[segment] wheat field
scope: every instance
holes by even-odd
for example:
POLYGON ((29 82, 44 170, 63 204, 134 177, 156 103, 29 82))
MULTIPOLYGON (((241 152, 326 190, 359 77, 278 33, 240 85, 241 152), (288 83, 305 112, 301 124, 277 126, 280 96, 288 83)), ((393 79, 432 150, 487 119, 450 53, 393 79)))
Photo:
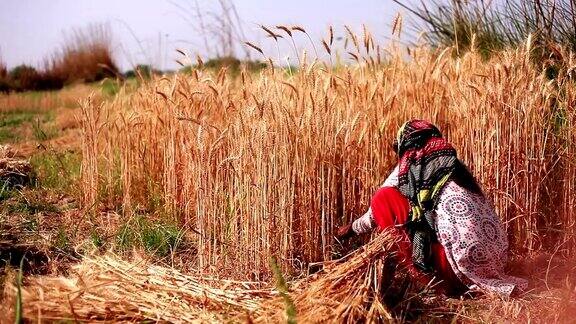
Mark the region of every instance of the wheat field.
MULTIPOLYGON (((530 39, 522 48, 500 52, 486 60, 473 50, 457 58, 452 48, 439 51, 424 48, 401 49, 397 44, 383 50, 365 32, 365 37, 348 36, 355 49, 351 54, 354 64, 334 63, 337 54, 324 42, 329 60, 304 64, 296 71, 272 66, 258 73, 243 71, 237 76, 224 70, 214 72, 198 67, 190 73, 155 78, 132 93, 120 92, 113 101, 99 105, 87 100, 82 103, 83 146, 82 179, 83 208, 89 213, 104 208, 117 210, 125 220, 138 215, 166 218, 178 223, 194 240, 193 266, 203 273, 237 279, 266 280, 270 278, 269 258, 276 257, 284 272, 295 275, 305 272, 311 263, 333 259, 338 253, 334 237, 336 228, 361 215, 369 206, 371 196, 394 166, 395 160, 390 144, 399 125, 409 118, 424 118, 436 123, 457 149, 460 158, 468 164, 495 206, 508 232, 513 254, 520 255, 542 251, 563 255, 574 254, 576 228, 574 215, 576 175, 574 146, 576 114, 574 107, 576 98, 572 70, 574 59, 571 53, 558 51, 567 69, 554 79, 548 79, 539 62, 530 61, 530 39)), ((98 216, 96 222, 103 226, 115 226, 114 222, 98 216)))

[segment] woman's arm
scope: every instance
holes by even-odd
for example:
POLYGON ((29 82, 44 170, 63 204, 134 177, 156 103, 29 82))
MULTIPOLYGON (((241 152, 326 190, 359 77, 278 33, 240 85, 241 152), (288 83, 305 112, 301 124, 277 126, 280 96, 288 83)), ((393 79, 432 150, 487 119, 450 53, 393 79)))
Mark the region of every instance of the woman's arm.
POLYGON ((375 225, 376 225, 373 217, 371 208, 369 208, 367 212, 362 216, 354 221, 352 224, 352 230, 357 234, 361 234, 366 233, 374 229, 375 225))
MULTIPOLYGON (((376 225, 372 212, 370 207, 367 212, 362 216, 354 221, 352 225, 352 230, 357 234, 362 234, 370 231, 374 229, 376 225)), ((399 167, 397 164, 396 166, 388 177, 384 182, 381 187, 396 187, 398 184, 398 179, 399 167)))
MULTIPOLYGON (((370 207, 363 215, 355 220, 352 224, 348 224, 339 228, 337 236, 341 238, 351 237, 354 234, 361 234, 366 233, 373 230, 376 226, 372 211, 370 207)), ((381 187, 396 187, 398 184, 398 178, 399 166, 397 165, 388 177, 384 182, 381 187)))

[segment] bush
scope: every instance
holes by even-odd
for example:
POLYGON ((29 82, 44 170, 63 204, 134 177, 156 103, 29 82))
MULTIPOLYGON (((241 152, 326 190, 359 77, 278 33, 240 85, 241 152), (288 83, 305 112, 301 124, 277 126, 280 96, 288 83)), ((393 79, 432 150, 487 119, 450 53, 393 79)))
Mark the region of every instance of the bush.
POLYGON ((74 31, 71 37, 67 39, 62 48, 45 61, 44 67, 39 70, 27 65, 19 65, 7 73, 5 64, 0 61, 0 92, 16 91, 61 89, 64 85, 79 82, 90 82, 99 81, 107 77, 121 77, 114 59, 112 51, 111 33, 106 25, 91 25, 84 29, 79 29, 74 31))
POLYGON ((139 64, 132 70, 130 70, 124 73, 124 77, 127 78, 133 78, 137 77, 145 79, 149 79, 154 75, 159 75, 163 73, 159 70, 154 69, 151 65, 143 64, 139 64))
POLYGON ((2 60, 0 57, 0 93, 3 92, 8 92, 8 91, 10 87, 7 77, 8 73, 7 74, 7 69, 6 65, 2 60))
POLYGON ((53 55, 46 65, 47 65, 46 71, 50 78, 56 80, 63 80, 64 84, 76 82, 90 82, 99 81, 107 77, 117 77, 119 74, 117 66, 113 57, 112 48, 111 33, 109 29, 106 25, 90 25, 85 29, 79 29, 74 31, 72 37, 68 38, 60 51, 53 55))
POLYGON ((13 89, 20 91, 30 89, 36 89, 39 82, 40 77, 40 73, 34 68, 30 66, 26 65, 19 65, 11 70, 8 76, 9 83, 13 89))
POLYGON ((1 78, 0 76, 0 93, 5 92, 3 93, 9 92, 9 91, 11 88, 11 84, 9 83, 7 78, 1 78))
POLYGON ((5 63, 0 57, 0 79, 5 78, 7 75, 7 68, 5 63))

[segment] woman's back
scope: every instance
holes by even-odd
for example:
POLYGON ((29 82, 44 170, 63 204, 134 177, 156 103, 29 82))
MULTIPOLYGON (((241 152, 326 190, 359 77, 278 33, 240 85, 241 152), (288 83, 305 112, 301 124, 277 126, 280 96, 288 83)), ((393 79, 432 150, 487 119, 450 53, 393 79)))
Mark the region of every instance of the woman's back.
MULTIPOLYGON (((516 285, 523 290, 527 287, 527 281, 519 278, 504 275, 504 270, 507 260, 508 243, 506 233, 493 207, 483 194, 480 188, 469 171, 463 164, 459 163, 455 177, 447 183, 439 194, 438 203, 435 209, 436 215, 436 226, 435 231, 439 241, 445 249, 447 258, 455 273, 464 284, 473 289, 479 287, 504 295, 509 295, 516 285)), ((381 186, 383 187, 398 187, 398 165, 381 186)))
POLYGON ((453 181, 449 181, 440 194, 439 200, 436 210, 436 232, 439 242, 444 246, 447 258, 455 273, 463 283, 472 288, 476 286, 505 295, 510 295, 516 285, 521 289, 526 289, 526 280, 504 275, 504 270, 507 260, 508 244, 506 234, 498 217, 493 207, 482 194, 473 193, 453 181))

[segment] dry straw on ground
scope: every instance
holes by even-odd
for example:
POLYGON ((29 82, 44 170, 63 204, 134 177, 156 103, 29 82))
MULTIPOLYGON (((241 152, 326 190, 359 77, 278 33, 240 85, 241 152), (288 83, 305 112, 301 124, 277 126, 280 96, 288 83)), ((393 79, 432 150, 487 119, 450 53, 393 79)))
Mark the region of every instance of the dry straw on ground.
MULTIPOLYGON (((295 319, 299 322, 310 323, 340 322, 345 323, 390 321, 398 319, 398 314, 393 314, 386 300, 392 297, 405 300, 401 305, 395 305, 395 309, 406 305, 406 300, 417 297, 412 290, 410 286, 402 287, 404 273, 403 269, 397 269, 394 263, 396 249, 394 235, 390 233, 382 233, 363 248, 341 259, 325 264, 322 271, 307 279, 294 283, 294 291, 291 295, 293 306, 296 313, 295 319)), ((278 310, 290 307, 280 298, 263 302, 258 310, 257 321, 275 323, 284 322, 289 319, 286 313, 278 310)))
MULTIPOLYGON (((144 260, 128 262, 116 257, 108 257, 88 258, 72 269, 74 275, 70 277, 41 277, 29 279, 30 288, 23 288, 22 297, 26 317, 47 321, 66 319, 74 319, 86 321, 119 321, 158 320, 174 322, 189 322, 198 320, 207 322, 223 321, 224 316, 241 316, 246 312, 253 310, 257 307, 260 298, 274 296, 269 290, 252 289, 248 284, 226 281, 210 283, 208 280, 183 274, 172 269, 151 265, 144 260)), ((15 289, 13 288, 9 296, 14 296, 15 289)))
MULTIPOLYGON (((25 318, 44 321, 71 319, 90 322, 103 321, 130 322, 146 320, 177 322, 238 322, 279 323, 291 319, 303 323, 323 323, 330 322, 355 323, 359 321, 376 322, 403 322, 417 319, 424 313, 428 320, 469 322, 507 322, 522 323, 535 320, 545 323, 568 323, 576 314, 576 289, 574 281, 566 281, 564 286, 550 277, 575 271, 574 264, 554 270, 557 266, 550 267, 550 260, 546 259, 547 266, 530 275, 533 283, 543 281, 545 286, 532 290, 522 297, 507 300, 489 296, 466 300, 448 299, 423 293, 419 287, 411 286, 404 270, 386 266, 394 258, 395 244, 390 235, 384 233, 359 250, 339 260, 325 263, 323 269, 315 275, 289 283, 289 302, 270 283, 233 281, 186 274, 172 268, 154 265, 147 260, 137 258, 130 263, 115 256, 87 258, 72 268, 67 277, 28 277, 22 290, 25 318), (287 317, 288 302, 294 306, 295 317, 287 317)), ((12 309, 16 288, 11 284, 5 292, 3 314, 8 317, 14 314, 12 309)), ((537 261, 524 262, 525 267, 531 268, 537 261)))
MULTIPOLYGON (((72 268, 67 277, 28 277, 22 291, 25 318, 43 321, 59 320, 132 322, 145 320, 177 322, 237 322, 280 323, 289 319, 304 323, 339 322, 343 323, 372 322, 406 322, 426 316, 427 320, 462 322, 507 322, 522 323, 536 320, 543 323, 568 323, 576 314, 576 288, 573 282, 566 281, 567 288, 557 284, 562 281, 550 278, 555 271, 549 266, 541 268, 532 277, 534 281, 544 281, 546 285, 527 293, 521 298, 505 300, 490 295, 466 300, 448 299, 424 293, 410 284, 404 270, 386 266, 387 262, 394 259, 395 243, 389 233, 383 233, 359 250, 339 260, 325 263, 323 270, 312 276, 289 283, 289 297, 295 311, 294 318, 287 317, 287 299, 269 283, 255 282, 242 282, 185 274, 177 270, 153 264, 147 260, 137 258, 129 262, 115 256, 87 258, 72 268)), ((12 308, 16 288, 11 284, 5 292, 3 314, 8 317, 14 314, 12 308)), ((563 274, 575 271, 574 265, 564 265, 563 274)), ((538 262, 526 261, 525 268, 538 262)))
MULTIPOLYGON (((204 321, 208 322, 233 320, 278 323, 286 320, 286 303, 273 288, 262 288, 266 284, 211 279, 186 275, 176 270, 151 264, 145 260, 123 261, 115 256, 87 258, 70 271, 74 274, 69 277, 45 277, 31 278, 23 289, 22 296, 26 317, 46 321, 64 319, 72 319, 84 321, 125 321, 154 320, 176 322, 204 321)), ((379 236, 364 248, 340 260, 327 265, 322 272, 310 278, 294 283, 290 295, 297 310, 297 320, 303 322, 319 322, 334 321, 355 322, 359 320, 390 320, 395 319, 384 305, 382 298, 387 294, 382 289, 387 276, 392 276, 394 272, 384 273, 382 263, 393 256, 395 242, 390 234, 386 233, 379 236)), ((7 295, 9 300, 14 297, 16 288, 11 286, 7 295)))

